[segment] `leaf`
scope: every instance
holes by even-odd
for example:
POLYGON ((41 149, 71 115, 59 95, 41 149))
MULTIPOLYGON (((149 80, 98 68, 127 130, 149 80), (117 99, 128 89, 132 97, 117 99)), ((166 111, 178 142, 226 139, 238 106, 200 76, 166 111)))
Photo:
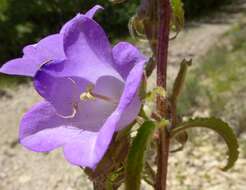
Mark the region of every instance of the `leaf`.
MULTIPOLYGON (((172 121, 172 125, 174 128, 177 124, 177 113, 176 109, 177 105, 177 101, 180 95, 185 82, 185 79, 188 67, 189 66, 192 64, 192 60, 189 60, 183 59, 183 61, 181 62, 179 71, 175 79, 173 87, 172 92, 170 99, 171 104, 171 108, 173 116, 172 121)), ((182 137, 188 136, 184 132, 183 135, 181 134, 182 137)), ((180 143, 184 145, 185 143, 186 142, 182 143, 180 143)), ((180 138, 177 138, 178 142, 179 141, 178 139, 180 138)))
POLYGON ((180 32, 184 25, 184 13, 183 4, 182 0, 171 0, 171 4, 173 16, 172 19, 172 23, 175 27, 175 30, 178 32, 176 33, 180 32))
POLYGON ((130 148, 127 162, 126 171, 126 190, 130 190, 135 189, 133 190, 138 190, 140 189, 141 179, 141 174, 143 169, 144 163, 144 155, 145 151, 147 148, 150 140, 152 136, 155 129, 155 123, 151 121, 145 121, 141 127, 139 129, 137 135, 134 139, 131 148, 130 148))
POLYGON ((238 158, 239 153, 238 148, 239 147, 238 142, 233 130, 229 127, 229 125, 220 119, 211 117, 213 118, 196 118, 182 123, 177 127, 172 130, 170 134, 172 138, 173 137, 177 135, 177 134, 187 129, 197 127, 201 127, 211 129, 217 132, 225 141, 227 145, 229 150, 228 153, 228 160, 227 165, 221 170, 225 171, 231 168, 235 163, 238 158))
POLYGON ((174 83, 171 97, 171 100, 173 104, 177 102, 177 98, 178 98, 184 85, 184 83, 188 67, 192 64, 192 60, 188 60, 188 61, 185 59, 181 62, 180 67, 180 68, 174 83))

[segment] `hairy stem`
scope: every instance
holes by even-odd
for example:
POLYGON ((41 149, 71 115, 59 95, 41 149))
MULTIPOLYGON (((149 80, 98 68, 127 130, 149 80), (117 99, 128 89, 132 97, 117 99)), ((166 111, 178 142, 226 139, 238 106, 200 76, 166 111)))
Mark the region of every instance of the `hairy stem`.
MULTIPOLYGON (((158 16, 159 14, 158 20, 159 24, 157 50, 157 86, 161 87, 166 89, 167 69, 168 54, 169 38, 170 23, 171 15, 171 11, 170 0, 158 0, 158 16)), ((164 126, 159 128, 158 152, 158 162, 157 167, 158 165, 157 174, 155 188, 157 190, 166 190, 167 171, 168 167, 169 145, 169 135, 166 127, 164 126)), ((168 112, 168 103, 166 99, 158 95, 157 100, 157 111, 162 117, 167 118, 168 112)))

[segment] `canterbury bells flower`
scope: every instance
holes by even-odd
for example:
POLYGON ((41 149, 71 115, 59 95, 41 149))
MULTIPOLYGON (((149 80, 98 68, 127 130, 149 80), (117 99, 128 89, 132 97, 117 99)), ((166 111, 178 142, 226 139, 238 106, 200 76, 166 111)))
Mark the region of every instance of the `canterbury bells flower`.
POLYGON ((24 54, 22 58, 15 59, 6 63, 0 70, 0 72, 8 74, 19 75, 32 76, 34 81, 34 85, 39 94, 44 98, 44 101, 36 105, 24 115, 20 125, 20 143, 32 151, 41 152, 46 152, 63 146, 65 157, 70 163, 84 167, 95 168, 98 162, 101 160, 107 149, 115 132, 129 125, 137 116, 141 107, 141 103, 138 95, 138 91, 142 78, 146 58, 140 53, 136 47, 126 42, 120 42, 112 48, 102 28, 92 18, 95 12, 102 7, 96 6, 89 11, 85 15, 79 14, 64 25, 60 33, 48 36, 36 44, 27 46, 23 49, 24 54))

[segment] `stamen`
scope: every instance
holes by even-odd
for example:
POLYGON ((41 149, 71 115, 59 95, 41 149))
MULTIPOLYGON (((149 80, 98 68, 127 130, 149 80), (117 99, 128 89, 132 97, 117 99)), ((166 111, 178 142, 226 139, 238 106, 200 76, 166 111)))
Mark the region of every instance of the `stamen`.
POLYGON ((119 103, 115 100, 109 97, 95 93, 92 93, 93 96, 99 99, 112 103, 116 105, 119 103))
POLYGON ((74 85, 78 85, 77 84, 71 77, 67 77, 67 79, 69 79, 74 85))
POLYGON ((57 115, 65 119, 70 119, 74 118, 77 112, 77 106, 74 106, 73 109, 73 113, 70 115, 65 116, 58 113, 56 113, 57 115))
POLYGON ((45 61, 39 65, 39 69, 43 67, 41 66, 43 66, 48 63, 52 61, 53 60, 47 60, 45 61))
POLYGON ((96 100, 96 98, 112 103, 116 105, 118 104, 118 102, 111 98, 103 95, 92 92, 92 91, 94 87, 94 85, 90 84, 89 84, 86 89, 86 92, 85 92, 80 95, 80 99, 83 100, 96 100))

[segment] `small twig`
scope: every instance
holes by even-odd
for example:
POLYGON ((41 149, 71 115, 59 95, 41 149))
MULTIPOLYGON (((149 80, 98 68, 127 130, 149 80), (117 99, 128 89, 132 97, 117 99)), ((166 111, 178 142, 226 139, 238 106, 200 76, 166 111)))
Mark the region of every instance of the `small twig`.
POLYGON ((154 181, 156 177, 156 173, 150 165, 148 161, 146 161, 145 164, 145 168, 147 172, 151 178, 154 184, 154 181))

